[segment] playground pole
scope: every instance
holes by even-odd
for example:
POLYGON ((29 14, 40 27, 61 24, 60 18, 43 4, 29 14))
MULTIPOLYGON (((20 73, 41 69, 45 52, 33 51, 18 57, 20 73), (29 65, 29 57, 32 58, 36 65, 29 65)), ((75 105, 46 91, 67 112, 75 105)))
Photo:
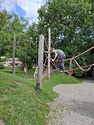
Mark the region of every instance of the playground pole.
POLYGON ((51 30, 52 29, 48 28, 48 80, 50 80, 50 54, 51 42, 51 30))
POLYGON ((16 35, 14 35, 13 46, 13 56, 12 58, 13 66, 12 72, 15 76, 15 57, 16 45, 16 35))
POLYGON ((92 53, 93 59, 93 74, 92 75, 94 80, 94 48, 93 50, 93 55, 92 53))
POLYGON ((43 65, 43 60, 44 46, 44 36, 42 33, 39 37, 39 42, 38 55, 38 70, 36 84, 36 90, 41 90, 42 88, 42 79, 43 65))

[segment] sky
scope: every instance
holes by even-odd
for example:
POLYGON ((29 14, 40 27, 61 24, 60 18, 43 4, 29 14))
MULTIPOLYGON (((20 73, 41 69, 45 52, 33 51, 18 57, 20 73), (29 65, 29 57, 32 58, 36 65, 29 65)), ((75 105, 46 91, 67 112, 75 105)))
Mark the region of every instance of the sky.
POLYGON ((37 11, 41 6, 42 5, 48 0, 0 0, 1 1, 2 1, 0 4, 0 10, 6 9, 8 11, 6 12, 12 13, 16 13, 18 16, 23 17, 30 22, 29 23, 29 24, 33 24, 31 23, 34 22, 38 23, 38 15, 37 11))

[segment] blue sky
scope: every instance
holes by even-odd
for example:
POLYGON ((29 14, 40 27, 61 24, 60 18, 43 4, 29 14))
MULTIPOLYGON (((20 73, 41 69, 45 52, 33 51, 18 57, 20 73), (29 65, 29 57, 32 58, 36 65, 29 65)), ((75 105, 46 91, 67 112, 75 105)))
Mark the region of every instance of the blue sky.
POLYGON ((40 6, 46 2, 48 0, 0 0, 1 1, 2 1, 0 5, 0 10, 6 9, 7 11, 7 12, 11 13, 15 13, 19 16, 21 16, 28 20, 31 25, 33 23, 31 22, 36 22, 37 24, 38 20, 38 15, 37 11, 40 7, 40 6))

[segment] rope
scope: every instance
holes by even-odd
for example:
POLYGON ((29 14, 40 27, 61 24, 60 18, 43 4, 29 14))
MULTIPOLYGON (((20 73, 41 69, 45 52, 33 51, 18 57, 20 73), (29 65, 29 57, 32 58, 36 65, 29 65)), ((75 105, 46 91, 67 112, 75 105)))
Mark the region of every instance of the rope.
POLYGON ((94 46, 92 46, 92 47, 85 51, 71 58, 76 58, 84 54, 93 49, 94 49, 94 46))
MULTIPOLYGON (((70 59, 71 60, 74 60, 78 67, 79 67, 78 70, 79 69, 85 72, 89 71, 94 64, 89 65, 89 68, 87 69, 83 69, 75 59, 76 58, 88 52, 93 49, 94 49, 94 46, 92 46, 92 47, 85 51, 75 56, 70 59)), ((72 75, 73 74, 73 70, 76 70, 71 68, 70 69, 69 75, 72 75)), ((72 67, 72 63, 70 63, 70 67, 72 67)), ((73 61, 71 61, 71 62, 72 62, 73 61)), ((76 69, 77 69, 77 68, 76 68, 76 69)))
MULTIPOLYGON (((66 59, 62 60, 56 60, 55 62, 65 61, 69 61, 70 59, 69 69, 71 70, 67 71, 69 70, 65 71, 70 75, 72 75, 74 70, 77 69, 75 70, 79 69, 85 72, 89 71, 94 64, 89 65, 88 69, 83 69, 76 60, 75 58, 76 58, 84 54, 93 49, 94 49, 94 46, 85 51, 71 58, 66 59), (79 68, 77 68, 73 69, 72 66, 72 61, 74 60, 76 64, 79 68)), ((86 65, 86 67, 87 67, 87 66, 86 65)))
MULTIPOLYGON (((94 49, 94 46, 92 46, 92 47, 85 51, 73 57, 67 59, 61 60, 55 60, 55 62, 68 61, 70 61, 69 68, 69 70, 64 71, 66 72, 70 75, 72 75, 74 70, 78 70, 79 69, 85 72, 89 71, 90 70, 93 65, 94 67, 94 64, 93 64, 86 66, 81 67, 78 62, 77 62, 75 58, 76 58, 84 54, 93 49, 94 49), (75 62, 78 67, 78 68, 73 69, 72 66, 73 68, 72 64, 73 60, 75 62), (87 69, 83 69, 83 67, 87 67, 89 68, 87 69), (88 67, 88 66, 89 66, 90 67, 88 67)), ((56 64, 52 62, 52 58, 51 61, 51 62, 54 67, 59 71, 61 70, 56 66, 56 64)), ((47 57, 46 53, 47 54, 49 52, 45 51, 45 53, 46 57, 47 57)), ((48 58, 46 58, 45 63, 46 63, 47 59, 48 58)), ((45 66, 47 67, 45 64, 44 65, 45 66)))
POLYGON ((57 65, 53 62, 51 61, 52 64, 59 72, 61 69, 57 67, 57 65))
MULTIPOLYGON (((94 67, 94 64, 89 64, 91 65, 83 66, 85 69, 85 67, 89 67, 88 70, 88 72, 93 65, 94 67)), ((67 70, 64 72, 66 72, 70 75, 72 75, 70 71, 71 70, 67 70)), ((75 71, 73 70, 78 70, 80 68, 73 68, 75 69, 70 69, 72 70, 75 71)), ((87 72, 86 70, 85 72, 87 72)))
POLYGON ((91 69, 92 65, 93 64, 90 65, 88 69, 83 69, 75 59, 73 59, 79 68, 80 69, 85 72, 89 71, 91 69))
POLYGON ((92 46, 92 47, 85 51, 73 57, 67 59, 61 60, 55 60, 55 62, 68 61, 72 59, 76 58, 84 54, 93 49, 94 49, 94 46, 92 46))

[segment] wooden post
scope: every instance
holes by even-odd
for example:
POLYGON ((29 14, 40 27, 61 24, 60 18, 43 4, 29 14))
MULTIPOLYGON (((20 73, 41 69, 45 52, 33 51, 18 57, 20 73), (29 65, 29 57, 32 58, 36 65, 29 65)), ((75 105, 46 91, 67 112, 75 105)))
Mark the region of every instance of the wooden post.
POLYGON ((41 90, 42 88, 42 79, 43 65, 43 60, 44 46, 44 35, 41 34, 39 37, 39 42, 38 55, 38 70, 36 84, 36 90, 41 90))
POLYGON ((93 51, 92 55, 93 59, 92 57, 93 61, 92 60, 93 64, 93 68, 92 75, 94 80, 94 48, 93 51))
POLYGON ((12 59, 13 67, 12 73, 15 74, 15 57, 16 45, 16 35, 14 35, 13 46, 13 55, 12 59))
POLYGON ((90 53, 92 56, 92 65, 93 63, 92 70, 92 76, 94 80, 94 45, 93 48, 90 53))
POLYGON ((51 42, 51 31, 49 27, 48 32, 48 80, 50 80, 50 54, 51 42))

